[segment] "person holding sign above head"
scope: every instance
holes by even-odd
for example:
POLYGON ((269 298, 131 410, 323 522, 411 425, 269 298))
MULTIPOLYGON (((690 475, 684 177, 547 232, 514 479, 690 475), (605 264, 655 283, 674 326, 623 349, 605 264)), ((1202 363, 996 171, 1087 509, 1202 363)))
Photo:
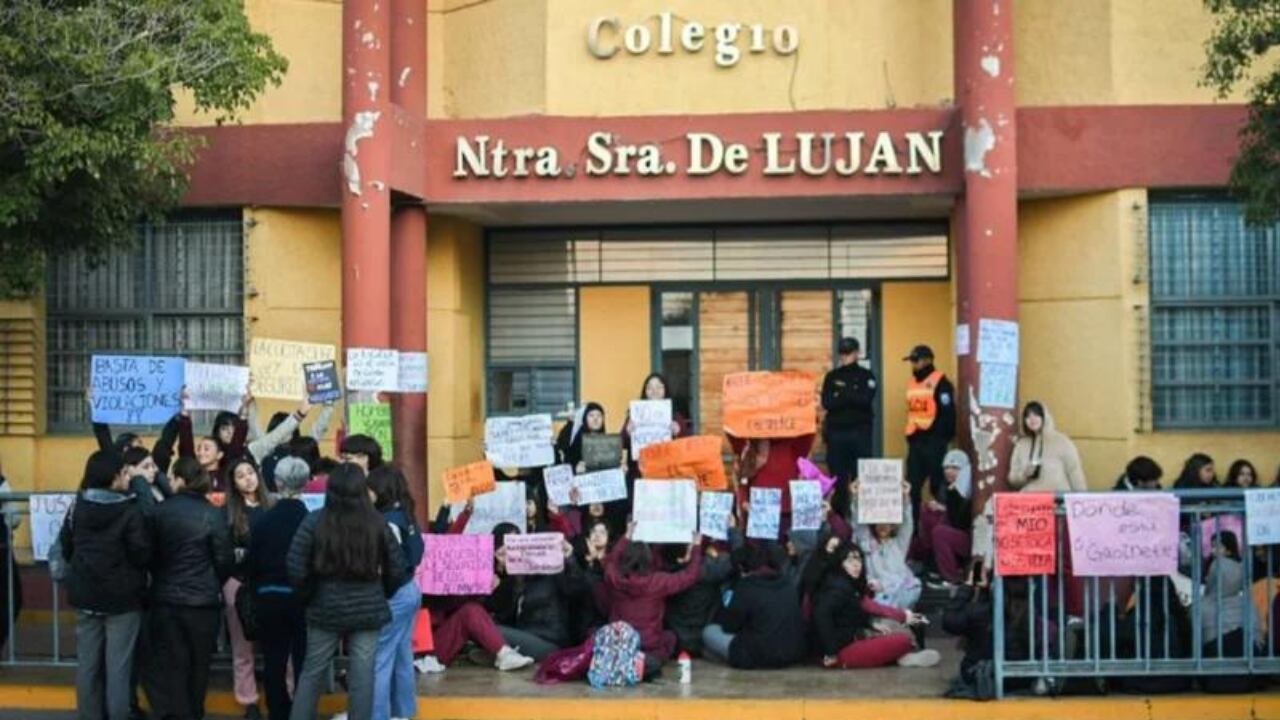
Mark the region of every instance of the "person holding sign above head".
MULTIPOLYGON (((100 450, 112 450, 121 454, 131 447, 144 447, 144 439, 134 432, 123 432, 113 438, 109 424, 100 422, 92 422, 92 429, 100 450)), ((151 452, 157 466, 162 473, 167 473, 173 457, 173 448, 179 436, 179 413, 175 413, 164 426, 151 452)), ((91 414, 93 407, 93 391, 90 387, 85 393, 91 414)))
POLYGON ((216 416, 211 434, 195 441, 189 405, 191 395, 184 389, 181 394, 180 409, 178 419, 179 457, 194 457, 213 480, 212 492, 219 493, 226 491, 223 482, 227 465, 232 460, 244 454, 248 428, 245 417, 253 396, 246 394, 243 399, 240 414, 223 411, 216 416))
POLYGON ((934 364, 934 353, 928 345, 916 345, 903 360, 911 362, 912 376, 906 388, 907 418, 905 432, 908 441, 907 478, 911 488, 912 519, 918 524, 924 484, 928 482, 934 497, 942 497, 944 486, 942 461, 956 430, 956 406, 954 386, 934 364))
MULTIPOLYGON (((904 510, 901 524, 889 523, 878 523, 871 525, 853 523, 852 534, 865 558, 867 581, 877 602, 904 610, 914 607, 922 592, 921 582, 907 563, 914 527, 912 516, 904 510)), ((851 490, 851 517, 855 522, 857 518, 857 500, 859 481, 855 481, 851 490)), ((909 483, 903 481, 902 488, 904 506, 912 489, 909 483)))
POLYGON ((562 428, 555 443, 559 463, 569 465, 578 474, 584 473, 586 469, 583 459, 583 434, 605 434, 605 409, 597 402, 587 402, 577 410, 573 419, 562 428))
POLYGON ((874 425, 877 379, 871 371, 859 365, 860 345, 856 338, 846 337, 841 340, 838 347, 840 365, 825 375, 822 388, 822 404, 827 413, 824 422, 824 438, 827 448, 827 462, 831 473, 840 481, 846 481, 856 475, 858 459, 873 456, 872 434, 874 425))
POLYGON ((813 621, 815 634, 823 654, 822 663, 826 668, 871 668, 894 664, 906 667, 930 667, 937 664, 940 658, 938 651, 929 649, 915 650, 914 634, 906 629, 927 625, 927 618, 910 610, 884 605, 874 599, 862 551, 856 546, 843 540, 830 556, 813 597, 813 621), (901 624, 905 629, 883 632, 873 625, 880 617, 901 624))

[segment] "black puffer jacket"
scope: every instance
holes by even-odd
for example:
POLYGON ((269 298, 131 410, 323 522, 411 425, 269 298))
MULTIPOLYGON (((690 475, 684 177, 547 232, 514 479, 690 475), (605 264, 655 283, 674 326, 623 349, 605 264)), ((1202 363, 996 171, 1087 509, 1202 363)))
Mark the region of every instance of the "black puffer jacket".
POLYGON ((60 541, 64 556, 70 563, 70 573, 66 584, 71 605, 80 610, 106 614, 118 614, 140 610, 143 605, 147 584, 147 567, 150 562, 152 546, 138 501, 133 495, 98 489, 89 489, 78 495, 69 521, 62 526, 60 541))
POLYGON ((702 631, 721 604, 722 586, 733 574, 733 567, 729 554, 723 553, 715 556, 708 555, 704 557, 698 582, 683 592, 668 598, 665 622, 668 628, 677 634, 678 648, 700 657, 702 650, 702 631))
POLYGON ((180 492, 149 511, 153 555, 152 568, 152 597, 154 601, 189 607, 216 607, 222 605, 222 586, 234 569, 234 554, 230 535, 223 512, 209 503, 204 497, 189 492, 180 492))
POLYGON ((486 605, 493 615, 497 623, 522 630, 561 647, 570 646, 574 640, 570 614, 572 606, 590 593, 591 587, 585 574, 575 557, 566 560, 564 572, 554 575, 504 576, 498 588, 486 601, 486 605))
POLYGON ((306 605, 306 619, 309 624, 339 632, 379 629, 391 619, 387 598, 393 595, 407 580, 404 561, 396 539, 384 522, 380 556, 380 579, 371 581, 344 580, 317 575, 312 569, 317 525, 325 513, 324 509, 309 514, 301 523, 290 546, 286 564, 290 583, 301 593, 306 605))
POLYGON ((730 602, 718 614, 717 619, 725 631, 736 635, 730 646, 729 665, 741 669, 782 668, 802 660, 807 650, 806 635, 798 593, 791 579, 787 575, 762 573, 742 577, 734 585, 730 602))

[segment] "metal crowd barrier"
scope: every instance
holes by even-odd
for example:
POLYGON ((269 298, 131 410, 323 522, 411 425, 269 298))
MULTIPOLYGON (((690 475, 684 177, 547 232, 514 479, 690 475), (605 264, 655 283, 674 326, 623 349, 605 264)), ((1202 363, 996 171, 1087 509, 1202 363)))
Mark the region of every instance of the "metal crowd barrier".
POLYGON ((1277 545, 1250 547, 1246 533, 1244 489, 1206 490, 1168 491, 1180 497, 1179 576, 1122 578, 1070 577, 1067 526, 1062 495, 1056 500, 1056 575, 992 578, 992 620, 996 697, 1002 697, 1010 681, 1040 679, 1057 686, 1072 678, 1123 678, 1127 681, 1165 677, 1259 676, 1280 673, 1280 658, 1276 651, 1277 630, 1273 613, 1280 570, 1277 545), (1239 520, 1239 545, 1243 575, 1242 591, 1225 595, 1220 581, 1208 595, 1204 589, 1208 565, 1201 544, 1220 530, 1236 532, 1235 520, 1239 520), (1083 593, 1083 610, 1077 618, 1068 614, 1068 592, 1083 593), (1225 616, 1239 612, 1242 632, 1223 635, 1225 616))

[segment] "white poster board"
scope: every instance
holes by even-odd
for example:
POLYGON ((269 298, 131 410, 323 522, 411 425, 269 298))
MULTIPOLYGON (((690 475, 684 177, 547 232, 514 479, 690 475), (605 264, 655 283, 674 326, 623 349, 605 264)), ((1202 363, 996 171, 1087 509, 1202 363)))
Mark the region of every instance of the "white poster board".
POLYGON ((501 417, 487 418, 485 422, 485 454, 487 459, 499 468, 525 468, 544 467, 554 464, 555 460, 552 442, 552 419, 549 413, 519 417, 501 417))
POLYGON ((249 368, 244 366, 213 364, 188 361, 185 365, 185 387, 189 396, 188 408, 192 410, 219 410, 239 412, 244 396, 248 393, 250 377, 249 368))
POLYGON ((629 416, 632 424, 630 457, 637 460, 642 449, 650 445, 672 440, 672 431, 673 413, 671 399, 663 400, 639 400, 631 402, 629 416))
POLYGON ((636 524, 633 540, 642 542, 686 544, 692 542, 698 521, 698 504, 696 483, 692 480, 637 480, 635 484, 635 498, 633 514, 636 524))
POLYGON ((393 349, 375 348, 348 348, 347 353, 346 378, 347 389, 353 391, 396 391, 399 386, 399 352, 393 349))
POLYGON ((780 535, 782 490, 775 488, 757 488, 750 489, 750 502, 747 532, 747 538, 770 540, 778 540, 780 535))
POLYGON ((888 523, 893 524, 903 523, 903 462, 899 459, 859 459, 858 467, 857 523, 862 524, 888 523))
MULTIPOLYGON (((473 512, 464 531, 465 534, 484 534, 491 533, 494 527, 502 523, 510 523, 516 526, 519 532, 524 532, 527 524, 525 483, 520 481, 497 482, 493 492, 478 495, 473 498, 473 512)), ((454 516, 461 512, 464 504, 454 505, 454 516)))
POLYGON ((57 494, 33 494, 30 500, 31 536, 33 556, 36 561, 47 561, 50 549, 58 535, 75 498, 75 493, 59 493, 57 494))
POLYGON ((733 495, 727 492, 714 492, 708 491, 701 494, 699 501, 699 531, 703 536, 717 540, 728 540, 729 515, 732 513, 733 495))
POLYGON ((397 391, 403 393, 424 393, 428 391, 429 383, 429 358, 427 353, 407 352, 400 352, 398 356, 398 370, 397 391))

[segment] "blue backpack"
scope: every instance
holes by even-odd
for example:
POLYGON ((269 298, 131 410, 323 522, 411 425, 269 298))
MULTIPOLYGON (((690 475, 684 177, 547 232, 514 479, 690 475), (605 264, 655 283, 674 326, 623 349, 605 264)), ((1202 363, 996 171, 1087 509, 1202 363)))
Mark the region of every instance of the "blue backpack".
POLYGON ((640 637, 637 631, 627 623, 619 621, 603 626, 597 630, 594 636, 592 656, 588 672, 588 681, 593 688, 624 687, 637 685, 642 680, 644 664, 644 655, 640 648, 640 637))

